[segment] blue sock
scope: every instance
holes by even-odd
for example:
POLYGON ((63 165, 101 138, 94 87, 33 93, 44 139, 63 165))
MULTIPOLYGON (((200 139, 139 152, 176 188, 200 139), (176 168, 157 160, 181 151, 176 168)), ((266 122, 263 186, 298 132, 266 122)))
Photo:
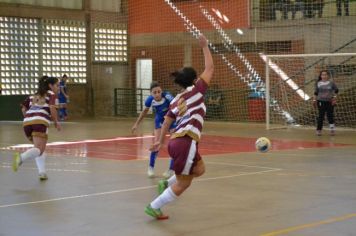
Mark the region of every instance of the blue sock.
POLYGON ((62 110, 64 118, 65 117, 67 117, 67 109, 66 108, 62 108, 64 110, 62 110))
POLYGON ((170 158, 170 162, 169 167, 170 170, 173 170, 173 166, 174 162, 172 158, 170 158))
POLYGON ((64 108, 60 108, 59 111, 59 118, 63 118, 63 110, 62 109, 64 108))
POLYGON ((151 152, 150 156, 150 160, 149 165, 150 167, 154 168, 155 164, 155 161, 157 157, 158 151, 156 152, 151 152))

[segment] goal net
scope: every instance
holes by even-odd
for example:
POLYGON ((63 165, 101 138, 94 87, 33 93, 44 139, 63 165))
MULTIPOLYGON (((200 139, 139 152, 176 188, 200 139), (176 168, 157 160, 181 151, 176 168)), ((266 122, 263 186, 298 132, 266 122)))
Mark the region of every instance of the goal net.
MULTIPOLYGON (((261 55, 261 57, 266 63, 266 123, 267 129, 280 128, 290 126, 311 126, 315 127, 317 115, 317 110, 313 106, 313 101, 315 86, 321 70, 328 70, 329 79, 334 81, 339 89, 339 93, 337 99, 337 103, 335 107, 335 122, 337 127, 350 128, 356 128, 356 53, 332 53, 330 54, 303 54, 281 55, 261 55)), ((324 122, 328 122, 326 118, 324 122)))

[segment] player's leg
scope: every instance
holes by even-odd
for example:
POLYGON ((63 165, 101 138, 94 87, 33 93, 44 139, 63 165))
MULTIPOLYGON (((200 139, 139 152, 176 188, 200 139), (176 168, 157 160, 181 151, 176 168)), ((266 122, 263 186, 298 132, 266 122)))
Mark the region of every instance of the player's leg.
POLYGON ((46 160, 45 150, 47 142, 47 137, 39 136, 34 136, 33 141, 34 141, 34 145, 40 149, 42 154, 35 158, 37 167, 38 169, 39 179, 42 180, 47 180, 48 178, 46 172, 45 162, 46 160))
POLYGON ((331 103, 331 102, 327 104, 327 107, 326 112, 328 121, 330 129, 330 135, 335 135, 335 129, 334 112, 334 107, 331 103))
POLYGON ((176 175, 168 179, 172 181, 170 187, 167 180, 166 187, 164 191, 146 207, 145 212, 150 215, 158 219, 163 215, 160 208, 169 203, 173 201, 185 191, 190 186, 193 179, 195 174, 201 175, 204 169, 203 164, 198 164, 201 160, 201 158, 197 151, 197 146, 196 142, 189 137, 185 136, 186 137, 177 138, 170 141, 168 147, 169 154, 173 157, 174 161, 174 168, 176 175), (197 167, 196 172, 197 173, 193 174, 194 167, 197 167))
MULTIPOLYGON (((154 177, 154 170, 156 159, 158 155, 158 151, 156 152, 151 152, 150 155, 148 171, 147 173, 150 178, 154 177)), ((156 128, 154 131, 154 137, 155 135, 154 142, 156 142, 160 139, 159 138, 161 132, 161 128, 156 128)))
MULTIPOLYGON (((20 154, 19 152, 15 152, 14 155, 12 167, 14 172, 16 172, 21 164, 25 161, 30 159, 34 159, 40 155, 41 154, 41 150, 37 147, 35 146, 31 148, 20 154)), ((24 131, 27 138, 32 142, 33 142, 33 135, 37 135, 36 134, 41 127, 38 125, 27 125, 29 126, 24 126, 24 131)))
POLYGON ((324 102, 318 101, 317 100, 318 109, 319 113, 317 121, 317 135, 321 135, 321 131, 323 127, 323 123, 325 114, 325 107, 324 102))
MULTIPOLYGON (((174 171, 173 168, 174 162, 172 157, 170 157, 169 166, 168 170, 163 173, 163 177, 166 179, 167 179, 173 176, 174 175, 174 171)), ((176 123, 174 122, 173 122, 170 128, 169 134, 173 133, 176 127, 176 123)))

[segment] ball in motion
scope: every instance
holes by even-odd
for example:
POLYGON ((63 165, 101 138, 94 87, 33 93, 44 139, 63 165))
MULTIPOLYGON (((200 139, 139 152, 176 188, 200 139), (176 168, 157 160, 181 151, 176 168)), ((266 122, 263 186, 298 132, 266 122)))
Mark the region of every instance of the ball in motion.
POLYGON ((257 151, 262 152, 267 152, 271 147, 271 143, 269 139, 265 137, 261 137, 257 139, 255 143, 255 148, 256 146, 257 151))

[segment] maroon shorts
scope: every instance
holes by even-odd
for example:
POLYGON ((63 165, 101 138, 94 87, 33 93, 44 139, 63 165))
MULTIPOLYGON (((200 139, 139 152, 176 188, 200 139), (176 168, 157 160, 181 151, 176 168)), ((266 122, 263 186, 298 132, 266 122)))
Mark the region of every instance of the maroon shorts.
POLYGON ((188 136, 183 136, 185 137, 181 137, 175 138, 170 140, 168 146, 168 151, 174 162, 173 165, 173 169, 177 175, 188 175, 192 174, 193 167, 196 166, 197 162, 201 160, 201 156, 198 152, 198 145, 195 140, 188 136))
POLYGON ((34 124, 32 125, 27 125, 23 127, 24 129, 25 134, 27 138, 31 141, 33 141, 33 136, 40 137, 47 139, 48 137, 47 132, 48 134, 48 127, 44 125, 40 124, 34 124))

